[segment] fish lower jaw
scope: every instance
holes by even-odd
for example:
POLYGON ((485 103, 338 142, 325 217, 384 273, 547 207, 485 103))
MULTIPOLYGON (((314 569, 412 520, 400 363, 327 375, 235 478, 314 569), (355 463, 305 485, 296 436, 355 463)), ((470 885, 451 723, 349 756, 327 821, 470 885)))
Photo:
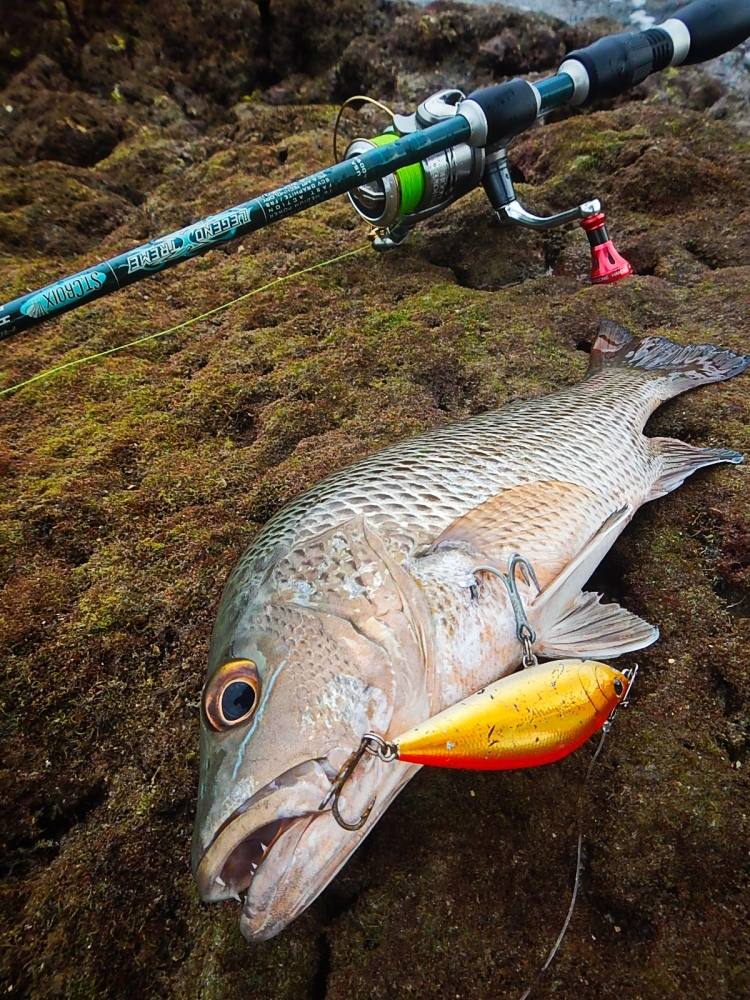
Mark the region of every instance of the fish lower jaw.
MULTIPOLYGON (((310 812, 299 815, 277 819, 255 828, 232 846, 223 861, 214 870, 214 876, 205 871, 199 881, 199 891, 204 902, 215 902, 231 899, 242 901, 242 893, 248 899, 255 880, 259 873, 268 866, 268 859, 273 849, 276 858, 279 843, 290 829, 297 824, 304 825, 302 821, 311 819, 310 812)), ((277 880, 284 872, 273 862, 274 874, 272 879, 277 880)))
POLYGON ((318 812, 319 803, 331 786, 330 779, 318 761, 305 761, 275 778, 246 800, 218 825, 207 846, 203 848, 195 867, 195 876, 200 896, 204 902, 218 902, 230 899, 241 900, 241 894, 249 890, 262 871, 265 881, 270 881, 270 866, 276 881, 283 877, 280 848, 291 838, 295 845, 299 838, 289 831, 298 826, 300 834, 318 812))

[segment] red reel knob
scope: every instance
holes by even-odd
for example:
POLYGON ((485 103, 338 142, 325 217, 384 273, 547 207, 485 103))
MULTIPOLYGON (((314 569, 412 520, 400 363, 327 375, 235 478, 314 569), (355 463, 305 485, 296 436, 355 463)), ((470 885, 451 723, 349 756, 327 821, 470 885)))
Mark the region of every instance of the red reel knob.
POLYGON ((595 284, 616 282, 633 274, 633 269, 629 262, 619 254, 608 234, 606 226, 606 215, 602 212, 598 212, 583 219, 580 224, 586 233, 591 248, 592 260, 591 281, 595 284))

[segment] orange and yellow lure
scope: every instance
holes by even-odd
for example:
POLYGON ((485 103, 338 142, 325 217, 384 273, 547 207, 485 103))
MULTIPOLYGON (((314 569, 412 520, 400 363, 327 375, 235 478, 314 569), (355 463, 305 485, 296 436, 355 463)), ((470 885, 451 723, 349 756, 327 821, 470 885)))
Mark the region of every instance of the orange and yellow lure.
POLYGON ((529 667, 497 681, 391 740, 374 733, 365 734, 358 749, 344 763, 319 808, 324 809, 331 802, 334 818, 345 829, 355 831, 364 825, 374 805, 373 799, 359 818, 351 822, 342 816, 339 807, 339 795, 365 753, 375 756, 386 762, 397 760, 426 766, 480 770, 497 770, 532 767, 557 761, 573 751, 604 726, 614 711, 625 699, 635 674, 627 675, 601 662, 577 659, 565 659, 529 667))
POLYGON ((623 673, 601 662, 569 658, 534 666, 505 677, 388 742, 395 758, 402 761, 430 766, 487 770, 523 768, 545 764, 558 760, 574 750, 601 728, 627 693, 629 681, 623 673))

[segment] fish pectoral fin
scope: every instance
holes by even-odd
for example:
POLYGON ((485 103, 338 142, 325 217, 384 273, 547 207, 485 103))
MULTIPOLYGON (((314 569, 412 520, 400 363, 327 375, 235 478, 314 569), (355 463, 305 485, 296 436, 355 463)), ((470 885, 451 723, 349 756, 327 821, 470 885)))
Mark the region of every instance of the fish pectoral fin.
POLYGON ((501 564, 515 552, 519 552, 532 563, 542 585, 556 577, 576 552, 575 541, 568 552, 560 549, 559 538, 581 539, 586 537, 586 525, 601 515, 602 496, 590 489, 577 483, 553 480, 539 480, 510 487, 476 506, 450 524, 434 541, 430 547, 432 551, 445 547, 462 546, 473 552, 482 554, 485 559, 501 564))
POLYGON ((615 511, 610 515, 557 576, 544 587, 531 604, 530 609, 533 613, 538 628, 542 633, 554 623, 560 621, 577 600, 584 585, 634 514, 635 510, 632 506, 626 506, 615 511))
POLYGON ((649 491, 648 500, 656 499, 677 488, 693 473, 704 467, 723 462, 741 464, 745 458, 740 452, 725 448, 706 448, 696 447, 679 440, 666 438, 651 438, 649 443, 653 453, 661 462, 661 472, 649 491))
POLYGON ((536 651, 545 656, 569 656, 573 654, 594 657, 616 656, 650 644, 658 638, 658 629, 615 604, 600 604, 600 595, 582 591, 583 586, 633 515, 635 509, 628 505, 611 514, 561 573, 544 588, 529 606, 529 616, 537 631, 536 651))
POLYGON ((551 623, 539 637, 535 648, 544 657, 560 657, 579 656, 597 659, 618 656, 650 645, 658 638, 659 632, 657 628, 616 604, 600 604, 601 595, 589 592, 582 592, 560 620, 551 623))

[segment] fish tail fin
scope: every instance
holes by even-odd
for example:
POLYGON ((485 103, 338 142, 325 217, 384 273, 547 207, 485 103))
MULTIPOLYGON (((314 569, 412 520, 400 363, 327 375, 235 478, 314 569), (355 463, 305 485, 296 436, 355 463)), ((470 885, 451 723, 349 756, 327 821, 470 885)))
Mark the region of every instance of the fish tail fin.
POLYGON ((662 337, 636 338, 625 328, 609 320, 603 320, 600 324, 597 337, 593 345, 587 378, 606 370, 617 368, 638 369, 644 379, 658 382, 655 392, 658 403, 698 386, 729 379, 745 371, 750 365, 750 355, 740 355, 730 350, 710 345, 681 345, 662 337))

